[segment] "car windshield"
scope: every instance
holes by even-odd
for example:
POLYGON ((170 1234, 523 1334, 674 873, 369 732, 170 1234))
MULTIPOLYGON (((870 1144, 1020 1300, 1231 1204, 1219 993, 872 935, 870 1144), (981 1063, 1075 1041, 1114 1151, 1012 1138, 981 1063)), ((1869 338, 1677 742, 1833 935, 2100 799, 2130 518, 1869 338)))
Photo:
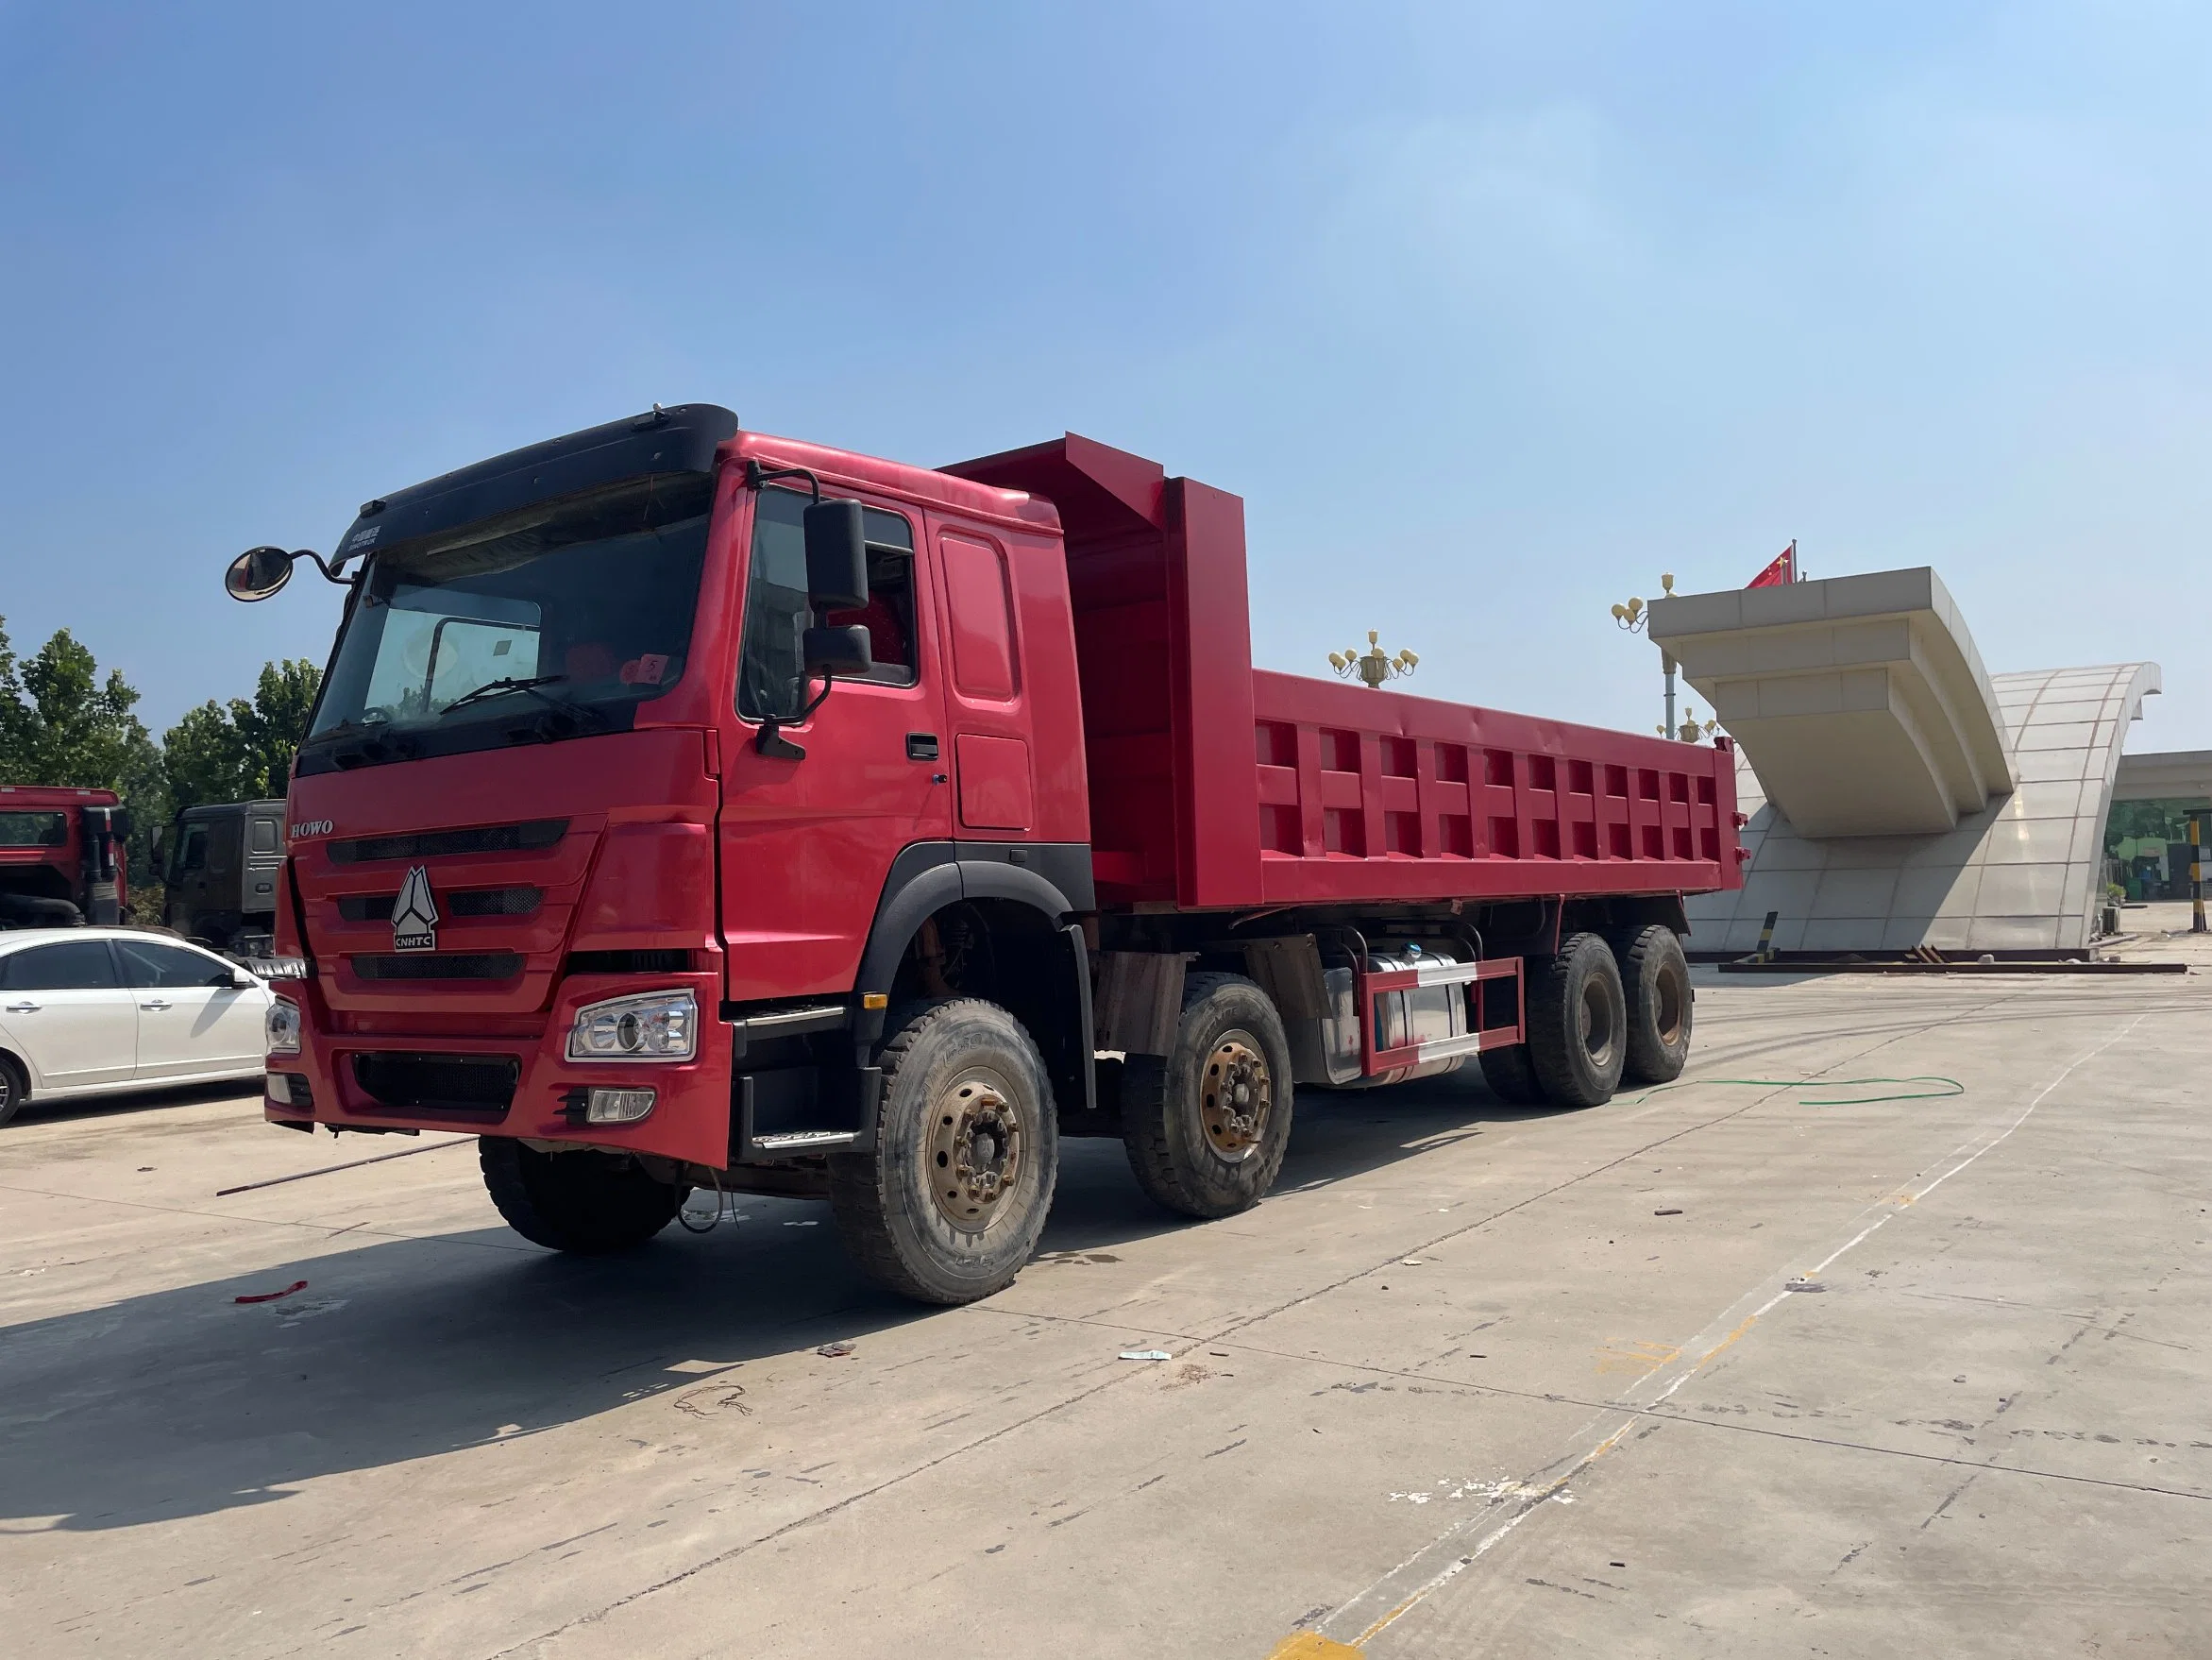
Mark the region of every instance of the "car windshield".
POLYGON ((518 703, 584 708, 658 697, 683 674, 689 647, 712 500, 712 480, 689 474, 642 480, 384 551, 375 558, 346 624, 310 732, 311 740, 375 729, 429 728, 493 718, 511 719, 518 703))
POLYGON ((67 822, 64 813, 58 811, 0 811, 0 847, 16 848, 64 847, 68 843, 67 822))

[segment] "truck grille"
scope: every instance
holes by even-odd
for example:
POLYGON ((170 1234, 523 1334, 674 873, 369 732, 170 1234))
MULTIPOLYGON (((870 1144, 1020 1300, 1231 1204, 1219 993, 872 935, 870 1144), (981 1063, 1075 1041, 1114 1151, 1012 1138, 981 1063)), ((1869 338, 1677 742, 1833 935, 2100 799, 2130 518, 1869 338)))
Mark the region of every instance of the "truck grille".
POLYGON ((453 1112, 497 1119, 504 1116, 512 1102, 520 1067, 513 1057, 485 1057, 445 1054, 371 1053, 353 1057, 354 1076, 363 1092, 381 1106, 405 1110, 453 1112))
MULTIPOLYGON (((438 903, 449 917, 518 916, 535 912, 543 897, 541 889, 529 885, 501 888, 460 890, 439 896, 438 903)), ((397 899, 396 894, 360 894, 342 896, 336 902, 340 915, 348 922, 385 921, 391 917, 397 899)))
POLYGON ((691 951, 680 949, 640 949, 574 952, 568 957, 566 966, 569 974, 666 974, 690 972, 693 967, 691 951))
POLYGON ((468 954, 380 955, 356 955, 349 959, 354 972, 361 979, 380 981, 429 980, 507 980, 523 973, 523 956, 510 951, 468 954))
POLYGON ((475 854, 537 850, 555 845, 566 834, 568 820, 549 819, 507 824, 330 841, 326 844, 329 857, 337 864, 406 859, 417 859, 475 854))

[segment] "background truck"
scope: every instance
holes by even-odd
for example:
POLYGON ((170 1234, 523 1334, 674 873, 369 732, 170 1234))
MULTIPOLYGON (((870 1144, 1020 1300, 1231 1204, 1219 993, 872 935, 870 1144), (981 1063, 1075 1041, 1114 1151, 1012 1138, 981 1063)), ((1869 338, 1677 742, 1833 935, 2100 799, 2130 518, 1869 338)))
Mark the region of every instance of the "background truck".
POLYGON ((266 959, 272 953, 278 886, 281 874, 285 803, 279 799, 205 805, 182 810, 159 833, 154 851, 164 880, 163 923, 182 936, 248 961, 266 959))
POLYGON ((128 816, 112 791, 55 787, 0 786, 0 929, 118 923, 127 893, 124 845, 129 831, 128 816))
POLYGON ((1215 1218, 1256 1204, 1277 1174, 1299 1089, 1354 1089, 1478 1065, 1509 1100, 1582 1107, 1680 1070, 1692 1030, 1680 895, 1740 883, 1731 753, 1253 669, 1240 499, 1079 436, 933 470, 743 431, 726 409, 697 405, 654 412, 514 452, 366 503, 330 559, 260 547, 235 560, 226 584, 242 600, 273 594, 303 558, 349 589, 340 637, 293 777, 277 945, 306 959, 272 1010, 266 1116, 295 1128, 475 1129, 490 1196, 524 1236, 563 1250, 613 1250, 651 1237, 696 1187, 825 1196, 860 1266, 909 1296, 959 1303, 1005 1286, 1033 1251, 1054 1190, 1061 1135, 1119 1136, 1144 1191, 1174 1211, 1215 1218))

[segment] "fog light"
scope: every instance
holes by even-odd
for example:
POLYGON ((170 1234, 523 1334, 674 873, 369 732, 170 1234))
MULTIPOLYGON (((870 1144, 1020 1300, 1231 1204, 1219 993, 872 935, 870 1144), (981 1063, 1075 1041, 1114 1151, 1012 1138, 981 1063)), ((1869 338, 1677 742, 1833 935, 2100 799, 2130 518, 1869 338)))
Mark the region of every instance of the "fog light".
POLYGON ((650 1088, 616 1088, 592 1087, 586 1093, 584 1119, 589 1124, 626 1124, 643 1120, 650 1111, 655 1102, 655 1091, 650 1088))
POLYGON ((281 1106, 292 1106, 290 1087, 291 1080, 289 1075, 272 1072, 266 1076, 266 1096, 271 1103, 281 1106))

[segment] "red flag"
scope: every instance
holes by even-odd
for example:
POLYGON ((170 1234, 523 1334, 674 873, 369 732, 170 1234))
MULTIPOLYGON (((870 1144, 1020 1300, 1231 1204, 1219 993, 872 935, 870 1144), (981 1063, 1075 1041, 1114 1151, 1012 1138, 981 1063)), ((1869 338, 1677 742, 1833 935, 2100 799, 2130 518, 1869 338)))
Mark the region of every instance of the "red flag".
POLYGON ((1748 588, 1790 584, 1798 580, 1796 553, 1796 543, 1794 539, 1788 548, 1748 584, 1748 588))

